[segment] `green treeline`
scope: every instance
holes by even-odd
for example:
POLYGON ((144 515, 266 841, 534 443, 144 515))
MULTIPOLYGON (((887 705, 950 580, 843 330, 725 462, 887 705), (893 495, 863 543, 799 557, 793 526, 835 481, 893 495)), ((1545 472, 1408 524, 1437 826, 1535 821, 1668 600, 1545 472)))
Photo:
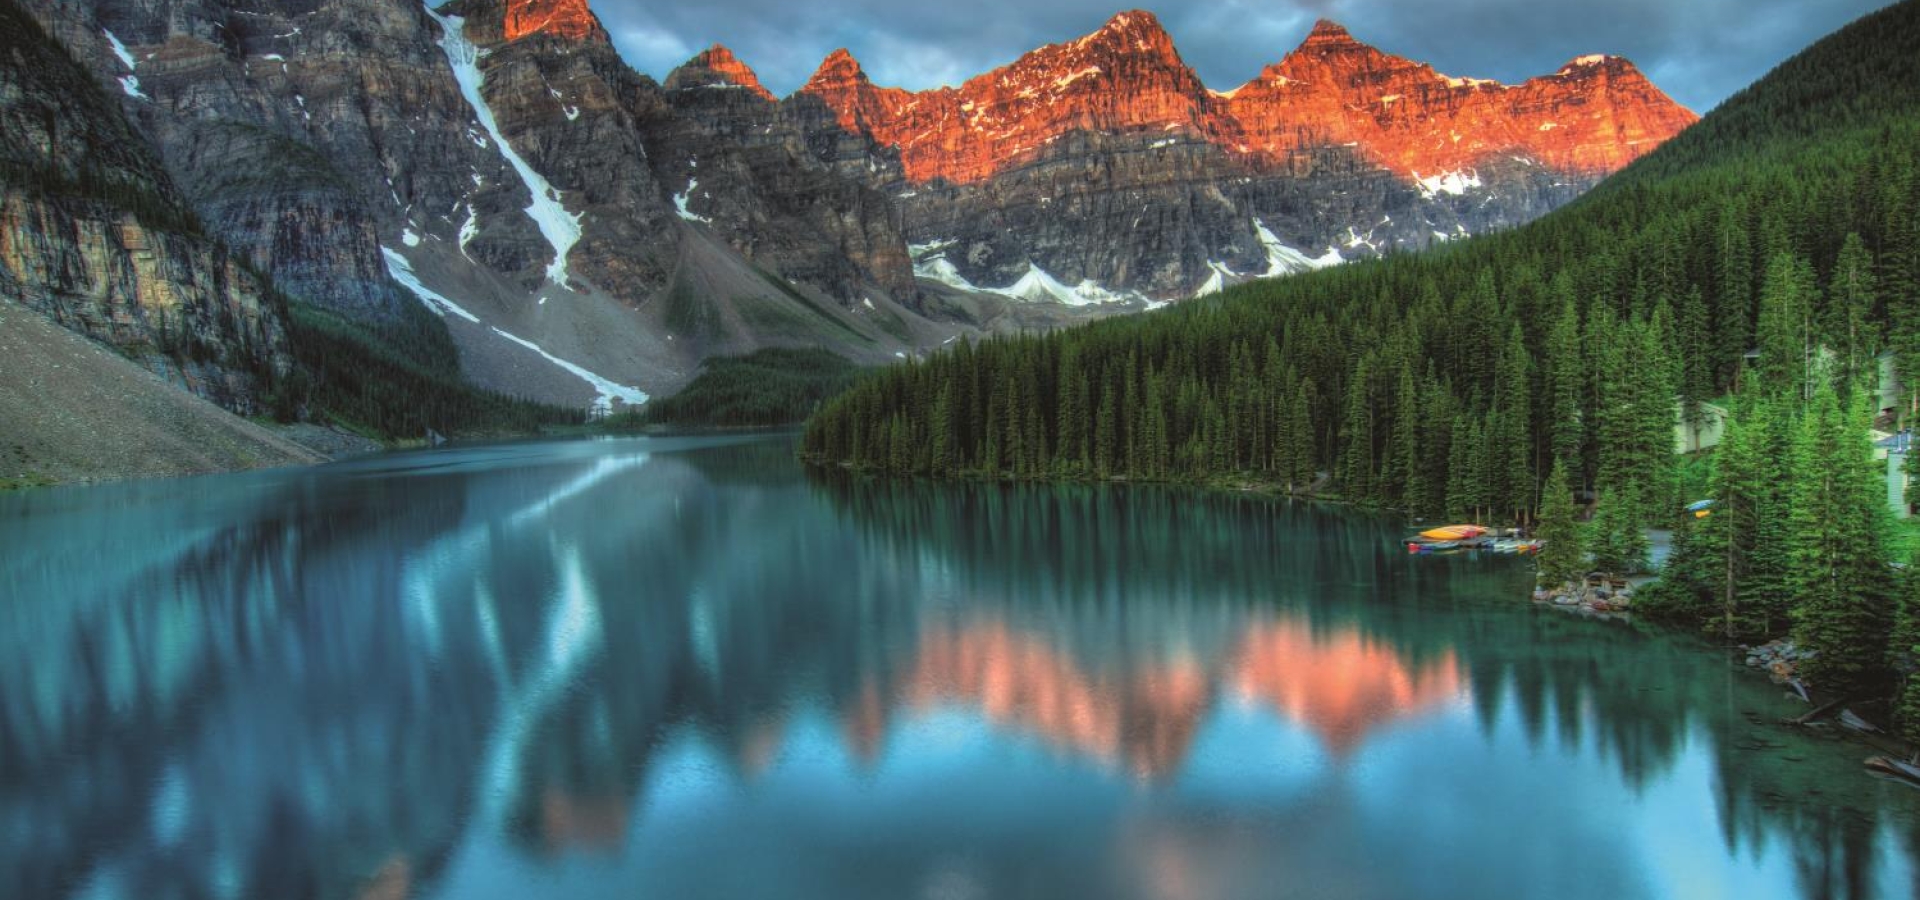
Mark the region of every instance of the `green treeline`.
POLYGON ((1017 478, 1258 479, 1298 489, 1325 473, 1340 496, 1428 514, 1524 520, 1540 505, 1540 484, 1558 461, 1575 491, 1594 491, 1623 523, 1665 522, 1675 501, 1672 448, 1676 400, 1686 415, 1732 389, 1762 331, 1763 295, 1768 289, 1805 291, 1813 329, 1852 368, 1871 367, 1871 347, 1920 316, 1916 210, 1920 208, 1920 79, 1903 78, 1920 43, 1920 4, 1910 0, 1868 18, 1816 46, 1581 201, 1526 228, 1420 254, 1399 255, 1293 278, 1257 283, 1162 312, 1052 334, 966 344, 864 381, 830 402, 810 422, 803 452, 815 459, 886 472, 1017 478), (1854 255, 1876 278, 1864 288, 1838 277, 1851 235, 1854 255), (1867 99, 1835 104, 1826 98, 1841 90, 1867 99))
POLYGON ((291 410, 304 410, 308 417, 326 419, 380 438, 420 438, 430 428, 443 433, 476 435, 535 432, 546 426, 583 424, 585 411, 552 406, 477 388, 462 378, 455 347, 443 324, 417 303, 404 303, 397 323, 377 326, 351 321, 314 305, 288 300, 289 343, 300 366, 288 392, 296 398, 283 406, 282 420, 292 419, 291 410))
POLYGON ((699 375, 685 388, 672 396, 650 400, 638 413, 624 413, 607 422, 610 428, 647 424, 735 427, 792 425, 801 422, 827 398, 849 387, 862 369, 840 355, 824 349, 766 348, 744 356, 710 358, 703 362, 699 375))

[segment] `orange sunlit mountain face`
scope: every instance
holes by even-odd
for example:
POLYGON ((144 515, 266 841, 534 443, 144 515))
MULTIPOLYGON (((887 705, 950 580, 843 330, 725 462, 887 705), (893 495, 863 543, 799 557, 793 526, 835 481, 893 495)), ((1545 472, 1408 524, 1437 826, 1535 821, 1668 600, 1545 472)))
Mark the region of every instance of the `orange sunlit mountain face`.
POLYGON ((596 16, 590 11, 587 0, 513 0, 506 5, 503 27, 505 40, 512 41, 539 34, 545 34, 572 40, 605 39, 605 32, 596 16))
POLYGON ((917 92, 875 86, 845 49, 830 55, 799 93, 823 100, 847 130, 898 150, 909 180, 969 183, 1034 159, 1046 146, 1073 132, 1137 133, 1211 143, 1259 168, 1289 167, 1297 150, 1348 145, 1387 169, 1411 178, 1434 178, 1471 169, 1484 160, 1520 155, 1554 170, 1604 175, 1625 166, 1698 119, 1658 89, 1630 61, 1607 55, 1580 57, 1553 73, 1516 85, 1452 76, 1360 43, 1338 25, 1322 21, 1298 48, 1239 89, 1210 91, 1180 57, 1170 37, 1150 12, 1117 14, 1103 29, 1074 41, 1049 45, 956 87, 917 92))

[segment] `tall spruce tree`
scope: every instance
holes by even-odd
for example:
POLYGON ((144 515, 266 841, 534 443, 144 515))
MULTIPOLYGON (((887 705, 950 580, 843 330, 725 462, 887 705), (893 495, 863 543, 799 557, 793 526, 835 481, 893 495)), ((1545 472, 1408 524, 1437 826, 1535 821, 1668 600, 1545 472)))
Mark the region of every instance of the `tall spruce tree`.
POLYGON ((1533 365, 1519 323, 1513 323, 1496 369, 1495 408, 1491 418, 1491 488, 1495 495, 1490 504, 1511 520, 1524 521, 1535 507, 1535 485, 1532 433, 1532 387, 1533 365))
POLYGON ((1564 460, 1556 460, 1543 489, 1539 522, 1536 537, 1544 543, 1537 557, 1539 583, 1552 588, 1579 578, 1585 569, 1586 549, 1564 460))
POLYGON ((1645 567, 1649 551, 1648 539, 1638 517, 1643 503, 1637 490, 1628 484, 1614 488, 1600 497, 1597 510, 1589 526, 1588 543, 1597 569, 1621 575, 1639 572, 1645 567))
POLYGON ((1898 596, 1895 624, 1889 643, 1887 666, 1899 679, 1894 699, 1894 718, 1899 734, 1910 743, 1920 744, 1920 550, 1909 557, 1907 569, 1898 576, 1898 596))
POLYGON ((1555 294, 1561 293, 1563 284, 1566 291, 1550 330, 1544 360, 1550 410, 1549 414, 1550 442, 1554 457, 1568 465, 1568 476, 1575 485, 1585 485, 1581 470, 1581 451, 1586 439, 1585 405, 1583 401, 1588 374, 1584 367, 1579 314, 1571 295, 1570 280, 1563 272, 1555 281, 1555 294))
POLYGON ((1865 423, 1842 411, 1831 385, 1819 384, 1797 433, 1789 531, 1787 585, 1794 599, 1795 640, 1815 655, 1803 662, 1802 671, 1819 688, 1837 695, 1864 695, 1886 682, 1885 656, 1889 628, 1893 624, 1891 576, 1882 542, 1884 505, 1872 475, 1865 423))
POLYGON ((1857 232, 1850 232, 1843 243, 1830 280, 1829 297, 1823 317, 1827 343, 1837 357, 1844 400, 1856 389, 1871 391, 1877 387, 1874 381, 1878 374, 1875 357, 1880 348, 1878 329, 1872 318, 1878 302, 1878 292, 1874 258, 1857 232))

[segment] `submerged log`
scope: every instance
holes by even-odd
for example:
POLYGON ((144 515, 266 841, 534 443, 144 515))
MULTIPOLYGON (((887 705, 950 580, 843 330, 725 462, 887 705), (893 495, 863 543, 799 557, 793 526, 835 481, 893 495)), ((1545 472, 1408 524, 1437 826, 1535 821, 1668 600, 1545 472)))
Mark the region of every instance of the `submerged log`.
POLYGON ((1897 779, 1915 786, 1920 786, 1920 766, 1884 756, 1874 756, 1865 760, 1865 766, 1870 771, 1897 779))
POLYGON ((1841 697, 1816 707, 1803 715, 1794 718, 1783 720, 1786 724, 1800 726, 1807 725, 1833 714, 1847 703, 1852 697, 1841 697))

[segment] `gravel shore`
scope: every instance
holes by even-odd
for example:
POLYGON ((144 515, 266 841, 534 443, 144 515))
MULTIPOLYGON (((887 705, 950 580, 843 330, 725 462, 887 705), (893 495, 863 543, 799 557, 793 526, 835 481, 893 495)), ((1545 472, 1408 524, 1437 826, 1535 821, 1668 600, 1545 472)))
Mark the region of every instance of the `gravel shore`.
POLYGON ((41 484, 140 477, 174 476, 324 462, 330 455, 310 449, 165 382, 162 378, 10 300, 0 298, 0 484, 41 484))

